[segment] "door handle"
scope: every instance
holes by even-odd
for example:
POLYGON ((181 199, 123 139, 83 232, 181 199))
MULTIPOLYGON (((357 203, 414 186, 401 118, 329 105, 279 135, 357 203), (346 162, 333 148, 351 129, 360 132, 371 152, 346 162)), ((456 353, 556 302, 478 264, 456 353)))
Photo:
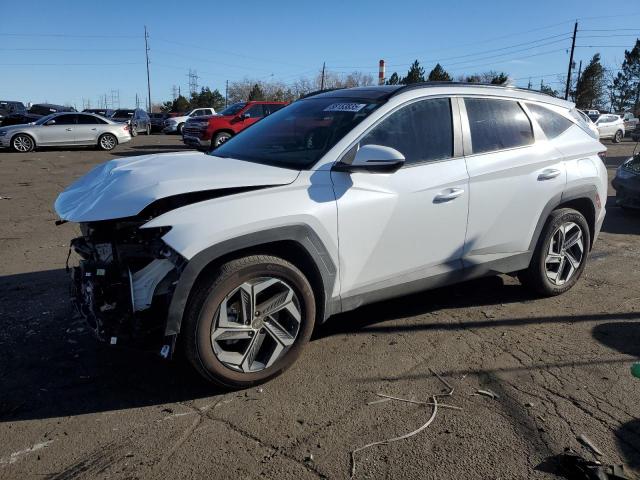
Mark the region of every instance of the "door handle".
POLYGON ((561 173, 561 171, 557 169, 545 169, 539 174, 537 178, 539 182, 540 181, 549 180, 558 177, 561 173))
POLYGON ((91 128, 92 131, 96 131, 98 129, 96 128, 91 128))
POLYGON ((72 128, 66 128, 66 131, 72 131, 72 128))
POLYGON ((434 203, 442 203, 451 201, 461 196, 464 192, 464 190, 459 188, 451 188, 441 192, 433 198, 434 203))

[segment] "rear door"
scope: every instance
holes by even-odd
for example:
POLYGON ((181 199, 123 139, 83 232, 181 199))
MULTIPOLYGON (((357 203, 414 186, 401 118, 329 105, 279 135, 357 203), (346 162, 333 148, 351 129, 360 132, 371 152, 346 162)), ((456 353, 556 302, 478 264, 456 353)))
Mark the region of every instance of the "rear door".
MULTIPOLYGON (((470 194, 469 219, 463 259, 466 267, 508 260, 512 262, 528 261, 526 253, 532 248, 531 241, 537 224, 548 202, 555 196, 561 194, 566 183, 566 169, 560 152, 546 138, 539 125, 531 121, 524 105, 515 100, 499 98, 467 97, 461 106, 463 113, 462 117, 466 163, 469 174, 469 190, 470 194)), ((501 271, 512 271, 527 265, 514 264, 512 270, 508 264, 501 271)))
POLYGON ((95 117, 91 115, 80 114, 77 114, 78 122, 75 128, 75 143, 83 145, 97 144, 97 140, 99 133, 99 120, 95 117))
POLYGON ((38 136, 37 143, 40 145, 72 145, 75 141, 75 131, 77 120, 77 114, 64 114, 54 117, 55 124, 51 125, 44 125, 38 129, 38 136))
POLYGON ((423 289, 429 285, 424 282, 443 281, 460 272, 468 212, 468 177, 462 152, 459 117, 456 99, 445 97, 416 100, 399 107, 373 126, 346 155, 350 155, 362 145, 375 144, 394 148, 405 156, 405 165, 395 173, 331 172, 337 201, 339 245, 341 262, 340 271, 343 301, 350 307, 369 301, 405 294, 423 289))

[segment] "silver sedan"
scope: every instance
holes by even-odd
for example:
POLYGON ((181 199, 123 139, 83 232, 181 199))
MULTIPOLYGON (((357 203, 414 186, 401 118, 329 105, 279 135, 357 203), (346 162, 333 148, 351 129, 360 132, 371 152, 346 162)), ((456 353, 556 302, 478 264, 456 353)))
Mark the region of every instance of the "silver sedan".
POLYGON ((121 143, 127 142, 131 140, 130 130, 128 124, 116 122, 94 114, 61 112, 45 116, 33 123, 4 127, 0 128, 0 147, 9 147, 19 152, 28 152, 40 146, 96 146, 103 150, 111 150, 121 143))

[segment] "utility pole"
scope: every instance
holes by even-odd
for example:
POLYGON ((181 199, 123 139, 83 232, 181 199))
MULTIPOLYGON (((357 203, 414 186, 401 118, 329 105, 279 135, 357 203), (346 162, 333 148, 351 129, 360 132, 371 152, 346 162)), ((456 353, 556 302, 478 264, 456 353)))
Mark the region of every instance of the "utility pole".
POLYGON ((568 98, 571 82, 571 75, 573 66, 573 62, 576 38, 578 26, 578 22, 576 20, 574 27, 569 63, 568 68, 567 79, 565 92, 564 99, 567 100, 568 98))
POLYGON ((196 71, 194 70, 189 69, 188 78, 189 76, 189 90, 191 95, 193 95, 197 93, 198 87, 198 76, 196 71))
POLYGON ((135 99, 136 109, 139 108, 139 98, 137 93, 136 92, 135 99))
POLYGON ((230 81, 226 80, 225 93, 225 108, 227 107, 228 103, 228 88, 229 82, 230 81))
POLYGON ((325 76, 325 62, 323 62, 322 72, 321 77, 321 91, 324 90, 325 76))
POLYGON ((149 62, 149 56, 148 37, 149 37, 146 25, 144 27, 145 46, 146 64, 147 81, 148 91, 148 104, 147 111, 150 111, 151 107, 151 96, 150 85, 149 62))
POLYGON ((175 85, 173 85, 172 90, 172 99, 175 101, 177 98, 179 94, 178 91, 178 87, 175 85))
POLYGON ((529 89, 530 90, 532 86, 531 81, 531 77, 529 77, 529 79, 527 89, 529 89))
POLYGON ((582 67, 582 60, 580 60, 576 84, 575 96, 574 101, 577 100, 580 87, 580 83, 582 67))

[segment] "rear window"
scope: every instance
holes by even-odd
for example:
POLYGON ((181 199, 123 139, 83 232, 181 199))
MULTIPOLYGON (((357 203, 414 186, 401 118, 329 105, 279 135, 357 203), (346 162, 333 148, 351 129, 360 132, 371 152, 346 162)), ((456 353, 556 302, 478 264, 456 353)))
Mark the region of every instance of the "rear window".
POLYGON ((559 114, 545 107, 536 104, 528 103, 527 106, 531 113, 542 129, 548 139, 552 139, 555 138, 564 132, 573 125, 573 122, 559 114))
POLYGON ((113 115, 114 118, 129 118, 133 117, 135 111, 131 110, 116 110, 114 114, 113 115))
POLYGON ((481 98, 464 98, 470 127, 473 153, 482 153, 524 146, 533 144, 534 140, 531 124, 528 118, 518 103, 512 100, 481 98))

